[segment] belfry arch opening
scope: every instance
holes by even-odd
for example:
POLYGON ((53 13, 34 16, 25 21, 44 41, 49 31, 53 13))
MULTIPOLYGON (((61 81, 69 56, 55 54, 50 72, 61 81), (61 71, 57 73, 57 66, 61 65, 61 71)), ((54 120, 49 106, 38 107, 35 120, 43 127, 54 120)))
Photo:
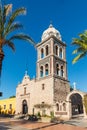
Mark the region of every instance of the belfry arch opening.
POLYGON ((71 102, 71 106, 72 116, 75 115, 83 114, 83 105, 82 96, 80 94, 76 93, 74 95, 73 93, 70 97, 71 102))

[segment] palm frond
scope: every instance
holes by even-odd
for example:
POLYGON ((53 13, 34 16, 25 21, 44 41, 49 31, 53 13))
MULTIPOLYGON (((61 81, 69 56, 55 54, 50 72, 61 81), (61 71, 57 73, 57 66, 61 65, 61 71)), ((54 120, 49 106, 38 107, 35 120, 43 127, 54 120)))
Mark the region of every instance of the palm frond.
POLYGON ((10 12, 12 8, 12 4, 7 4, 9 5, 4 5, 3 10, 3 25, 5 25, 7 16, 10 12))
POLYGON ((6 45, 12 49, 14 52, 15 50, 15 46, 13 42, 9 40, 6 40, 4 44, 5 45, 6 45))
POLYGON ((25 14, 26 13, 26 9, 24 8, 20 8, 18 9, 12 13, 12 14, 9 19, 8 23, 5 29, 5 32, 9 32, 8 31, 10 27, 14 21, 16 17, 22 14, 25 14))
POLYGON ((77 54, 77 56, 73 59, 72 63, 74 64, 75 63, 80 59, 87 55, 87 30, 85 31, 83 32, 85 33, 80 33, 79 36, 79 38, 74 38, 72 44, 73 46, 74 44, 77 48, 71 53, 73 54, 77 54))
POLYGON ((32 38, 30 36, 23 34, 19 34, 12 36, 9 40, 11 41, 16 39, 23 40, 24 40, 34 45, 35 46, 36 45, 32 38))
POLYGON ((74 64, 80 59, 84 57, 87 53, 87 52, 84 52, 79 54, 73 59, 72 63, 74 64))
POLYGON ((77 38, 73 38, 72 45, 81 45, 83 41, 84 40, 81 40, 77 38))
MULTIPOLYGON (((1 5, 0 8, 0 21, 2 20, 1 17, 2 19, 1 12, 1 5)), ((0 23, 0 39, 1 37, 1 21, 0 23)))
POLYGON ((5 37, 10 33, 13 31, 23 28, 23 25, 19 23, 13 23, 8 30, 8 31, 5 32, 4 37, 5 37))
POLYGON ((3 12, 2 5, 0 5, 0 38, 2 38, 2 30, 3 22, 3 18, 2 15, 3 17, 3 12))
POLYGON ((87 45, 87 31, 84 31, 84 33, 79 34, 80 40, 86 41, 85 42, 87 45))
POLYGON ((74 54, 80 53, 86 51, 81 47, 80 47, 76 49, 71 53, 74 54))
POLYGON ((6 11, 7 9, 4 5, 3 14, 3 26, 5 24, 6 20, 6 11))
POLYGON ((1 5, 0 8, 0 33, 2 39, 3 37, 4 29, 6 21, 6 15, 8 11, 9 7, 10 9, 10 4, 8 5, 4 5, 6 6, 1 5))
POLYGON ((72 45, 75 45, 79 47, 79 46, 85 49, 86 51, 87 49, 87 42, 86 44, 85 40, 80 40, 76 38, 74 39, 73 40, 72 45))
POLYGON ((6 9, 6 13, 5 13, 7 17, 12 10, 12 4, 7 4, 9 5, 5 5, 4 8, 6 9))
POLYGON ((1 37, 3 37, 4 32, 4 28, 6 21, 6 13, 8 9, 8 5, 6 8, 5 5, 2 9, 2 13, 1 22, 2 23, 1 26, 1 37))

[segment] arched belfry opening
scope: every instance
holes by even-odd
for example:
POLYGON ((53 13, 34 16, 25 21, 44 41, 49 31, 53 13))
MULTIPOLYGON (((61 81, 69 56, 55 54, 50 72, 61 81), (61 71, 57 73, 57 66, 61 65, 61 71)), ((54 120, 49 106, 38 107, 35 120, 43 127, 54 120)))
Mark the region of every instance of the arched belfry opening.
POLYGON ((23 111, 22 109, 22 114, 27 114, 28 112, 28 108, 27 101, 25 100, 23 100, 22 105, 23 111))
POLYGON ((70 96, 71 104, 71 108, 72 116, 76 115, 83 114, 83 105, 82 96, 80 94, 76 93, 75 93, 70 96))

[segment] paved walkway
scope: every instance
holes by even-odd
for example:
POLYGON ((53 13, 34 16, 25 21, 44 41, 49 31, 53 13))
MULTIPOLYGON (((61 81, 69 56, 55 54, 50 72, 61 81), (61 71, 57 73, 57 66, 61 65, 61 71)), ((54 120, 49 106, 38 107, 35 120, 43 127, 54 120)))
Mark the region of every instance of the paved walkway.
POLYGON ((72 119, 63 123, 73 125, 75 126, 79 126, 82 127, 87 128, 87 119, 81 118, 77 118, 79 119, 72 119))
POLYGON ((87 120, 85 119, 73 119, 69 121, 65 121, 63 124, 59 124, 45 123, 41 123, 37 122, 33 123, 28 121, 20 120, 5 119, 0 119, 0 130, 87 130, 87 120))

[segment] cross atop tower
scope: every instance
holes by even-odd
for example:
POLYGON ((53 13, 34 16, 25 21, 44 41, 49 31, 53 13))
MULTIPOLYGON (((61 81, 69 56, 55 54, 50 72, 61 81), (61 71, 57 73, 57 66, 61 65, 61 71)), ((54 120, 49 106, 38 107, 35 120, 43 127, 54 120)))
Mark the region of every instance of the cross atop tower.
POLYGON ((26 77, 28 75, 28 71, 26 69, 25 74, 26 77))

